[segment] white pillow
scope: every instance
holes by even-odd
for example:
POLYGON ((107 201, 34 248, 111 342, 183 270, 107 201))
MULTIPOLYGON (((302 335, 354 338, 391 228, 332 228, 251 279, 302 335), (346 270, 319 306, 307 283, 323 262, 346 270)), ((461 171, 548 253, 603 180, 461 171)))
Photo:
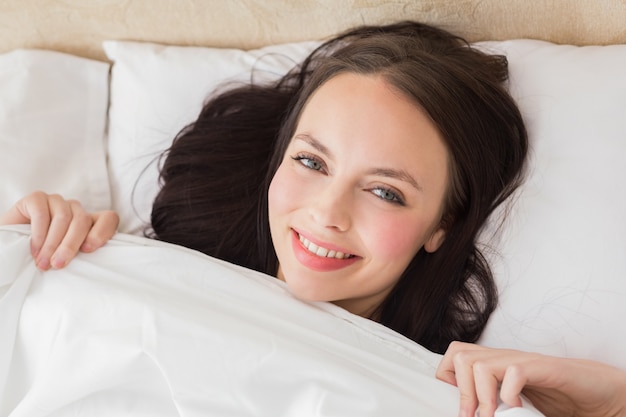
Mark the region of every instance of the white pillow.
POLYGON ((110 118, 108 146, 109 166, 113 207, 120 215, 120 232, 140 235, 149 223, 152 203, 158 191, 158 157, 169 146, 176 135, 182 128, 196 119, 209 94, 222 83, 250 81, 253 67, 255 80, 269 80, 282 75, 303 59, 319 42, 307 42, 273 46, 251 51, 232 49, 166 46, 155 44, 118 41, 106 41, 103 46, 107 55, 114 64, 112 69, 110 118))
MULTIPOLYGON (((484 48, 508 55, 511 74, 511 90, 527 120, 532 146, 529 177, 522 189, 496 249, 499 255, 491 256, 501 293, 501 304, 488 325, 481 342, 487 345, 518 348, 565 356, 579 356, 610 362, 626 369, 626 358, 622 351, 626 343, 626 327, 620 320, 626 315, 626 194, 623 189, 626 167, 622 160, 626 155, 626 46, 588 47, 562 46, 538 41, 515 40, 480 44, 484 48)), ((114 206, 122 215, 122 231, 139 231, 142 223, 133 213, 130 205, 132 188, 145 165, 166 148, 180 128, 194 119, 209 91, 225 78, 246 76, 250 67, 257 64, 281 74, 291 63, 266 58, 256 61, 269 50, 249 52, 107 41, 105 48, 113 66, 109 153, 114 206)), ((157 189, 157 172, 154 165, 143 175, 133 201, 144 223, 149 220, 150 205, 157 189)), ((268 49, 277 54, 294 56, 296 62, 311 49, 312 44, 278 46, 268 49)))
POLYGON ((110 195, 105 155, 104 139, 108 98, 108 64, 56 52, 39 50, 17 50, 0 55, 0 212, 5 211, 18 199, 30 192, 37 190, 61 194, 65 197, 79 199, 88 210, 101 210, 110 208, 110 195))
POLYGON ((484 344, 542 352, 562 356, 590 358, 610 362, 626 370, 626 323, 626 184, 626 45, 598 47, 578 47, 522 40, 489 44, 492 50, 505 52, 511 65, 511 90, 525 116, 532 146, 529 175, 501 236, 500 255, 494 262, 501 295, 501 305, 492 317, 481 340, 484 344))

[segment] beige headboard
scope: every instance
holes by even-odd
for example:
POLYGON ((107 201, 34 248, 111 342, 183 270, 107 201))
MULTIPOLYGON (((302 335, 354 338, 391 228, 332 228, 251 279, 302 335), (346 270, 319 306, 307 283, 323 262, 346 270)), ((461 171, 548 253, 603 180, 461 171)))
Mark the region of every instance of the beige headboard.
POLYGON ((397 20, 411 19, 439 25, 464 36, 471 41, 493 39, 531 38, 578 45, 626 43, 626 0, 141 0, 1 0, 0 5, 0 53, 17 48, 36 48, 51 49, 104 60, 101 41, 105 39, 141 40, 172 44, 230 47, 249 49, 269 44, 310 39, 321 39, 353 26, 366 23, 386 23, 397 20))

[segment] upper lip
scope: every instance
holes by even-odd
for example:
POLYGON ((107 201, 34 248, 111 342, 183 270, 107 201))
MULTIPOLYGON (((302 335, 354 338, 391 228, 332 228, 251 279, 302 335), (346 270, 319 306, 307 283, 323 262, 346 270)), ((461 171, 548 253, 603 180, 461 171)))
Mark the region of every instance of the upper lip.
POLYGON ((320 247, 337 252, 341 252, 345 254, 349 254, 355 256, 359 256, 354 253, 348 249, 339 246, 334 244, 321 241, 312 236, 297 229, 293 228, 291 229, 299 235, 305 238, 316 245, 320 247))

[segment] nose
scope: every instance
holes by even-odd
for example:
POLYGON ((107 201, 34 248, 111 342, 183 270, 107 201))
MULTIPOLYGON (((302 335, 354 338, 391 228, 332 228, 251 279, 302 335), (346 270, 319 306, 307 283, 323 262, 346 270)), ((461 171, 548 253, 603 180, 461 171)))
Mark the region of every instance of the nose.
POLYGON ((351 227, 352 219, 352 200, 350 192, 342 187, 334 184, 329 184, 317 195, 313 195, 311 199, 310 214, 316 224, 322 227, 335 229, 342 232, 346 231, 351 227))

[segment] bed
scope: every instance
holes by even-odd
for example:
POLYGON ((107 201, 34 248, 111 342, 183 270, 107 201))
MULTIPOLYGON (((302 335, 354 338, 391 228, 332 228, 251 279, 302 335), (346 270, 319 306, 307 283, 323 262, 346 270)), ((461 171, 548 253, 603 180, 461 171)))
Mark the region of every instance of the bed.
MULTIPOLYGON (((158 0, 38 1, 26 0, 0 3, 0 210, 5 211, 17 198, 37 189, 78 199, 90 210, 115 209, 121 217, 119 232, 106 246, 92 254, 80 254, 65 270, 40 272, 29 255, 29 226, 4 226, 0 235, 0 416, 457 416, 458 390, 433 378, 440 356, 377 324, 326 303, 308 303, 295 299, 279 280, 183 248, 142 237, 158 185, 156 160, 179 130, 194 119, 208 94, 224 82, 278 77, 326 37, 357 24, 413 19, 439 25, 465 36, 479 48, 508 56, 511 74, 510 89, 528 123, 531 145, 529 176, 510 204, 507 224, 486 229, 481 240, 494 269, 501 299, 481 339, 480 344, 603 361, 626 370, 626 184, 626 2, 618 0, 589 1, 371 0, 172 1, 158 0)), ((498 417, 541 416, 528 402, 523 409, 498 408, 498 417)))

